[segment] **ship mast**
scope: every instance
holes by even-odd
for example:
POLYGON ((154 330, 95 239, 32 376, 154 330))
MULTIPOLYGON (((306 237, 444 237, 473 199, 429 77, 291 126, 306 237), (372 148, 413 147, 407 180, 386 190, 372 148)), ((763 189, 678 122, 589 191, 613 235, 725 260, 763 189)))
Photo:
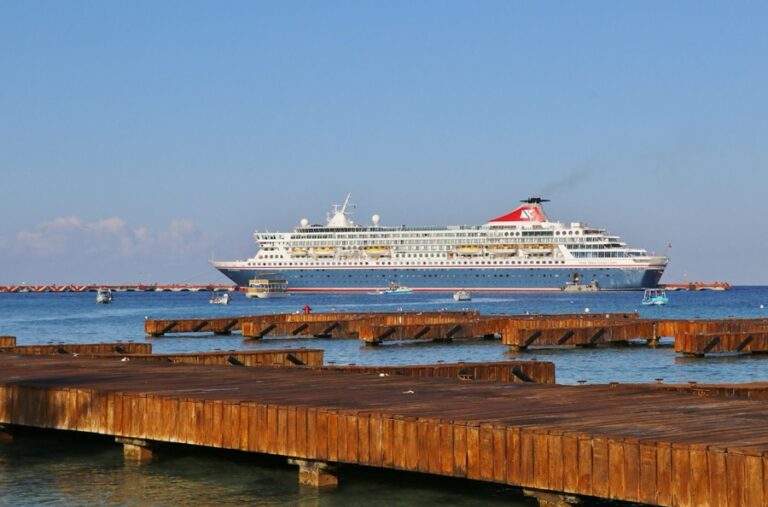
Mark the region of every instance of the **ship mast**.
POLYGON ((342 206, 335 204, 333 207, 332 214, 328 214, 328 219, 326 227, 353 227, 354 223, 347 218, 347 209, 351 196, 350 192, 346 197, 342 206))

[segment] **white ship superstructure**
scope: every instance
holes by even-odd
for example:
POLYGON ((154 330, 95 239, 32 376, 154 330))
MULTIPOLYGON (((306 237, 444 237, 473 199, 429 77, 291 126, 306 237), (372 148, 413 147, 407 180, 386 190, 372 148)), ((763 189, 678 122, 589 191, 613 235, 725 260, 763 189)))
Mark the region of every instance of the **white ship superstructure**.
POLYGON ((636 289, 656 286, 668 261, 667 257, 650 255, 643 249, 629 247, 617 236, 579 222, 567 224, 549 221, 542 207, 543 198, 528 198, 515 210, 478 226, 386 227, 380 225, 380 217, 374 214, 371 225, 358 225, 349 218, 349 195, 342 206, 334 206, 325 225, 312 225, 304 218, 292 233, 257 233, 253 236, 261 248, 254 257, 240 261, 214 262, 214 266, 239 285, 247 286, 249 279, 274 277, 288 280, 289 291, 370 291, 398 282, 420 291, 452 291, 463 289, 478 291, 560 290, 567 282, 578 279, 585 283, 596 282, 601 289, 636 289))

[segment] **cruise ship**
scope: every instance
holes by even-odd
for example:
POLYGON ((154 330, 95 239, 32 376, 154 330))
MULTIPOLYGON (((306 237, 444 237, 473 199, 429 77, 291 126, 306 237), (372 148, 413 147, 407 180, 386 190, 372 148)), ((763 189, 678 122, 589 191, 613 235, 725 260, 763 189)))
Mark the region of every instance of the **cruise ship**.
POLYGON ((288 281, 288 292, 374 292, 394 284, 408 287, 415 291, 434 292, 469 290, 476 292, 557 291, 575 283, 596 285, 601 290, 629 290, 656 287, 668 262, 667 256, 650 255, 643 249, 629 247, 617 236, 579 222, 566 224, 549 220, 541 204, 548 201, 537 197, 525 199, 519 207, 482 225, 435 226, 431 227, 381 226, 379 215, 373 215, 370 225, 361 225, 351 221, 349 194, 342 205, 334 205, 324 225, 311 225, 305 217, 292 232, 256 232, 254 238, 259 247, 256 255, 242 261, 211 261, 213 266, 240 286, 247 286, 250 279, 278 279, 288 281))

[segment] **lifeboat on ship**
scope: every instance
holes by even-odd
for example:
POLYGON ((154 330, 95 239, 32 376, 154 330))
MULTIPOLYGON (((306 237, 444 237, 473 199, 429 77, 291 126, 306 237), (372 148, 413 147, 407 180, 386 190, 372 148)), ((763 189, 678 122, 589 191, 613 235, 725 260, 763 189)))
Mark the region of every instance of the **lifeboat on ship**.
POLYGON ((331 257, 335 255, 337 249, 330 247, 316 247, 311 250, 312 254, 318 257, 331 257))
POLYGON ((511 256, 517 254, 517 248, 515 245, 505 244, 501 244, 497 245, 490 245, 486 248, 490 254, 494 256, 511 256))
POLYGON ((368 246, 370 247, 365 247, 364 251, 367 256, 376 258, 386 256, 391 256, 391 250, 389 247, 379 246, 368 246))
POLYGON ((456 247, 455 254, 466 256, 475 256, 482 255, 483 251, 481 246, 475 245, 463 245, 456 247))
POLYGON ((528 244, 521 246, 521 251, 525 252, 529 256, 544 256, 551 255, 553 250, 553 246, 546 244, 528 244))

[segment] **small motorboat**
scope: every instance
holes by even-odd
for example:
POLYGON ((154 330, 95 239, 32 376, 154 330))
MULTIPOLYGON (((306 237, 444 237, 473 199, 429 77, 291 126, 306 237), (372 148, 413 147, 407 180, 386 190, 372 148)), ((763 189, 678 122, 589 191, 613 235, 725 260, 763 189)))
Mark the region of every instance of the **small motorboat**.
POLYGON ((565 292, 595 292, 599 291, 599 287, 596 280, 592 280, 589 284, 585 285, 580 283, 580 278, 578 274, 574 274, 573 278, 571 282, 566 282, 562 289, 565 292))
POLYGON ((388 288, 383 290, 378 291, 377 294, 391 295, 408 294, 413 290, 405 286, 401 286, 394 282, 390 282, 388 288))
POLYGON ((465 290, 459 290, 453 294, 453 299, 458 302, 465 301, 471 301, 471 294, 469 291, 465 290))
POLYGON ((215 304, 224 305, 229 304, 230 300, 230 296, 228 292, 215 291, 209 301, 210 304, 215 304))
POLYGON ((111 289, 107 288, 100 288, 97 290, 96 301, 97 304, 107 304, 112 303, 113 297, 111 289))
POLYGON ((664 289, 645 289, 643 298, 641 303, 644 305, 664 305, 668 303, 668 298, 664 289))

